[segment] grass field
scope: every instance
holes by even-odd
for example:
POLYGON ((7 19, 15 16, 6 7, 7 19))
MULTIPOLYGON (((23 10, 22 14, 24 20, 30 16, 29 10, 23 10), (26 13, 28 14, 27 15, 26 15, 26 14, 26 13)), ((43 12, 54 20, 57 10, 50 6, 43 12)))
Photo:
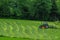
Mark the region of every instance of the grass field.
MULTIPOLYGON (((59 32, 60 29, 39 29, 39 27, 42 23, 44 21, 37 21, 27 20, 23 20, 9 19, 0 19, 0 35, 7 36, 5 37, 0 37, 1 40, 41 40, 39 39, 44 40, 60 40, 60 30, 59 32), (17 38, 12 38, 15 37, 17 38)), ((58 27, 56 28, 60 28, 60 23, 58 22, 48 22, 49 25, 52 25, 58 27)))

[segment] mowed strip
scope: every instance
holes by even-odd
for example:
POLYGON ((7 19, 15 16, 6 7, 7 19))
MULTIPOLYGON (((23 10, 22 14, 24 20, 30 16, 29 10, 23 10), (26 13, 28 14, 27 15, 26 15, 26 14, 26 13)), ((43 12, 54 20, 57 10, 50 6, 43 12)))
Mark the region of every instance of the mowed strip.
MULTIPOLYGON (((9 19, 9 20, 4 19, 0 19, 0 34, 7 36, 16 37, 31 38, 38 39, 51 39, 49 40, 53 39, 57 39, 60 38, 60 36, 59 32, 60 34, 59 29, 40 29, 39 26, 40 26, 42 22, 32 21, 19 20, 15 20, 11 19, 13 20, 9 19)), ((56 25, 52 22, 49 22, 50 25, 56 25)), ((59 26, 59 25, 58 24, 58 26, 59 26)))

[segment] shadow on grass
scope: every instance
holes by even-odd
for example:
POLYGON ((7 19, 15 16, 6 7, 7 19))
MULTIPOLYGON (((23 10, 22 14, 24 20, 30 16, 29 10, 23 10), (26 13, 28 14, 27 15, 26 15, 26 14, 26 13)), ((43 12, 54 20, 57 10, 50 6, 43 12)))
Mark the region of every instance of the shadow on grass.
POLYGON ((50 29, 60 29, 60 28, 58 28, 54 26, 50 26, 50 27, 47 28, 50 29))
POLYGON ((0 35, 0 38, 4 38, 2 39, 6 38, 11 39, 9 38, 17 39, 22 40, 20 39, 25 40, 35 40, 32 38, 28 38, 16 37, 12 37, 8 36, 0 35))
MULTIPOLYGON (((40 20, 36 19, 29 19, 21 18, 9 17, 0 17, 0 19, 10 19, 21 20, 25 20, 36 21, 46 21, 51 22, 55 22, 55 20, 42 20, 38 19, 40 20)), ((60 21, 60 20, 59 19, 59 21, 60 21)))

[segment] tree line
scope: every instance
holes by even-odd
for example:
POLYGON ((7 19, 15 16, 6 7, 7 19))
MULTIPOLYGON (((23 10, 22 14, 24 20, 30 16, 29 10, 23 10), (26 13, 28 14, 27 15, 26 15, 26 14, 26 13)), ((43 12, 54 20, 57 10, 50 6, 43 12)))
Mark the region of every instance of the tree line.
POLYGON ((58 3, 57 4, 56 0, 0 0, 0 17, 7 18, 14 18, 18 19, 16 18, 21 19, 27 19, 34 20, 38 20, 51 21, 60 20, 60 14, 58 6, 57 7, 58 3))

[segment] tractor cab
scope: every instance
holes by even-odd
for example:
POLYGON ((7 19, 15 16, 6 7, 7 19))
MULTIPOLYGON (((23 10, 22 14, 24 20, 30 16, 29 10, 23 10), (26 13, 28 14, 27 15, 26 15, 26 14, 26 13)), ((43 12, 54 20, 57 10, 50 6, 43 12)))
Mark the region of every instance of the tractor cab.
POLYGON ((43 24, 39 26, 41 29, 47 29, 49 26, 47 22, 44 22, 43 24))

